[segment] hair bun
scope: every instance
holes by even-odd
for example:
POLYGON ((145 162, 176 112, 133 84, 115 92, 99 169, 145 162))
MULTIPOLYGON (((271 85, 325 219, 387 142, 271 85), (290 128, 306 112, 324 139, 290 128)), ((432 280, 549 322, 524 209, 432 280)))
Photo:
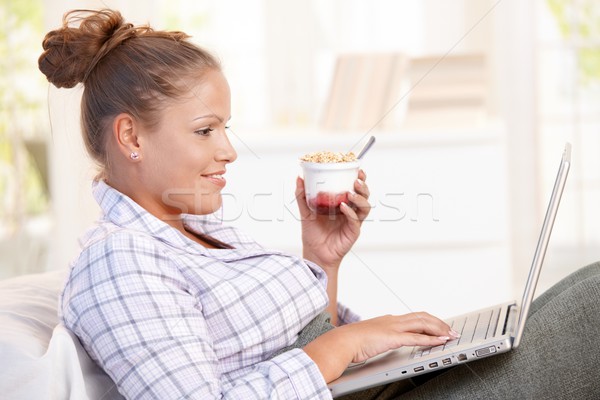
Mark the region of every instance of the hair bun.
POLYGON ((85 82, 89 74, 103 57, 125 40, 136 35, 137 31, 131 24, 125 23, 123 17, 118 11, 108 10, 91 11, 87 10, 75 10, 64 15, 63 26, 59 29, 49 32, 45 37, 42 44, 44 51, 39 58, 38 62, 39 68, 46 76, 49 82, 59 88, 71 88, 81 82, 85 82), (79 27, 71 26, 79 21, 79 27))

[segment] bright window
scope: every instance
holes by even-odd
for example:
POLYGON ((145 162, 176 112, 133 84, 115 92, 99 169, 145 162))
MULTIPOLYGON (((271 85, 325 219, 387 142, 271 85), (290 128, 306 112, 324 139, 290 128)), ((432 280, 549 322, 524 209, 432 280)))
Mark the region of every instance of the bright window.
POLYGON ((556 169, 554 155, 555 151, 566 138, 573 143, 573 163, 570 180, 565 190, 564 221, 569 228, 558 232, 559 245, 570 248, 585 261, 586 253, 592 257, 591 251, 600 244, 600 172, 600 3, 594 0, 538 0, 536 5, 537 75, 538 105, 536 118, 539 132, 543 194, 550 191, 556 169))

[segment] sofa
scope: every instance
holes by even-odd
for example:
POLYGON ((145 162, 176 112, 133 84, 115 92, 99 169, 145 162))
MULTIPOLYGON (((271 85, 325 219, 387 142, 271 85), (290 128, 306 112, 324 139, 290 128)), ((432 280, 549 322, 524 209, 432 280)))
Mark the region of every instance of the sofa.
POLYGON ((58 297, 67 274, 67 270, 58 270, 43 273, 24 275, 0 281, 0 364, 0 398, 15 400, 72 399, 80 400, 84 399, 99 400, 123 399, 113 382, 91 359, 81 345, 77 338, 58 321, 57 312, 58 297))

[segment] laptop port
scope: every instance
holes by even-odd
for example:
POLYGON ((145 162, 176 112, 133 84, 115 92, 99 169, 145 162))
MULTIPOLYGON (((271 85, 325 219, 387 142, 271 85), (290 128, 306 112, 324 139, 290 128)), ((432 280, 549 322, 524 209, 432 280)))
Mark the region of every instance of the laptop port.
POLYGON ((438 367, 438 363, 436 362, 431 363, 429 364, 429 368, 436 368, 438 367))
POLYGON ((466 361, 467 359, 467 358, 466 354, 462 353, 458 355, 458 360, 461 361, 466 361))
POLYGON ((424 366, 421 366, 414 368, 414 372, 419 372, 424 371, 424 366))
POLYGON ((451 365, 452 363, 450 358, 446 358, 442 360, 444 366, 445 365, 451 365))
POLYGON ((489 346, 489 347, 478 349, 476 351, 476 355, 477 357, 481 357, 494 353, 496 353, 496 349, 495 346, 489 346))

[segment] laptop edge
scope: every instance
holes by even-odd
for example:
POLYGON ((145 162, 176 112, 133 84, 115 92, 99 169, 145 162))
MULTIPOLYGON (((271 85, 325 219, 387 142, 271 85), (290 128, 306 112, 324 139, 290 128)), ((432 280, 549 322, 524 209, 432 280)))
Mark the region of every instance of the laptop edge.
POLYGON ((417 375, 505 352, 517 347, 520 343, 523 333, 527 315, 534 295, 560 201, 566 181, 571 162, 570 158, 571 150, 571 143, 566 143, 557 175, 536 248, 520 306, 515 302, 509 302, 466 313, 452 318, 456 320, 469 314, 499 309, 498 321, 494 334, 488 339, 474 346, 472 342, 455 347, 451 352, 445 352, 421 357, 417 359, 407 360, 414 347, 407 347, 390 351, 372 358, 366 362, 347 369, 341 377, 329 384, 330 391, 334 397, 346 394, 417 375), (361 368, 365 363, 365 369, 361 368))

